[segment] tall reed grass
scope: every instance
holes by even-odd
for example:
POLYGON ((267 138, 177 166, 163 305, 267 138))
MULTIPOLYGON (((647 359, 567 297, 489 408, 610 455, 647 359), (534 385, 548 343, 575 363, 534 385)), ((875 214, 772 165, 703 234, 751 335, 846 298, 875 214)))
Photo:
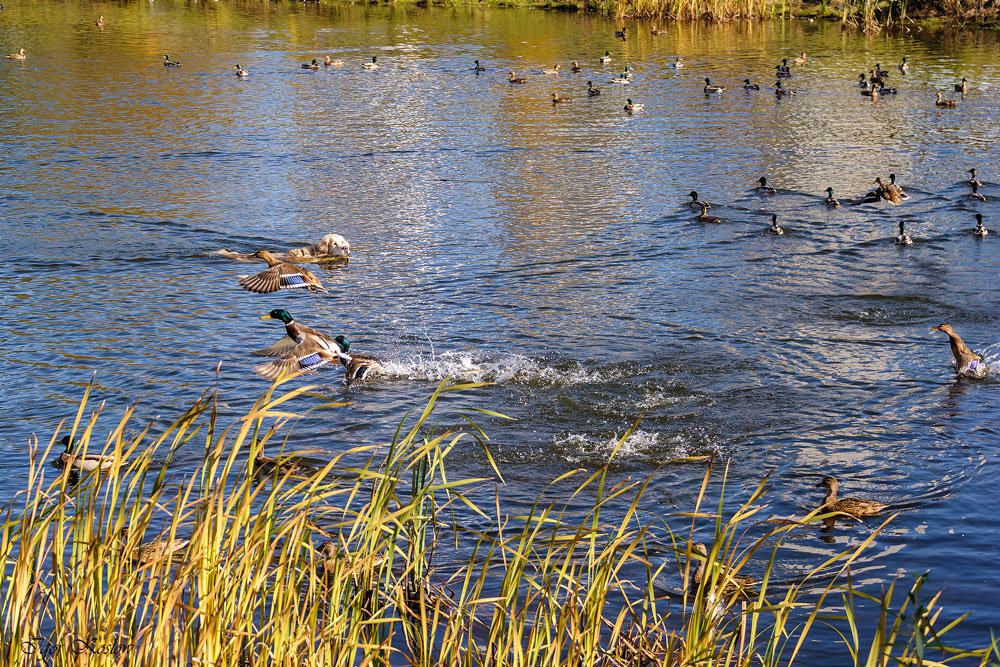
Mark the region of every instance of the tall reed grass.
POLYGON ((730 515, 722 496, 710 502, 708 485, 726 474, 708 465, 694 509, 665 517, 643 518, 644 492, 651 480, 611 482, 609 466, 564 474, 523 514, 510 515, 498 490, 490 505, 474 502, 502 477, 471 410, 456 410, 469 428, 442 431, 435 413, 443 394, 474 389, 480 385, 441 383, 421 412, 403 418, 391 443, 350 448, 318 469, 286 472, 279 467, 255 468, 255 456, 265 448, 282 451, 297 417, 290 405, 322 397, 307 385, 278 395, 282 380, 259 399, 245 417, 223 426, 213 395, 206 395, 157 435, 149 427, 127 437, 132 409, 105 438, 94 433, 98 410, 87 418, 89 388, 69 429, 79 444, 117 459, 111 470, 74 477, 69 471, 49 472, 46 463, 60 434, 32 451, 24 491, 8 506, 0 531, 2 664, 124 665, 719 665, 789 665, 801 662, 805 643, 818 625, 835 627, 843 641, 843 665, 941 665, 957 660, 983 665, 998 657, 996 645, 973 651, 949 648, 942 638, 959 621, 942 621, 936 598, 921 595, 924 578, 917 579, 896 610, 895 584, 878 597, 851 588, 850 569, 887 523, 793 582, 777 582, 774 575, 785 537, 824 516, 774 523, 765 518, 767 479, 730 515), (446 467, 448 455, 474 440, 484 448, 484 478, 452 479, 446 467), (151 536, 190 540, 181 553, 134 560, 135 547, 151 536), (182 476, 170 471, 179 450, 201 452, 199 464, 182 476), (740 572, 763 563, 761 582, 749 587, 734 585, 740 572), (715 537, 705 558, 692 546, 707 529, 715 537), (858 621, 865 605, 877 620, 873 628, 858 621), (690 577, 701 561, 708 565, 699 585, 690 577))

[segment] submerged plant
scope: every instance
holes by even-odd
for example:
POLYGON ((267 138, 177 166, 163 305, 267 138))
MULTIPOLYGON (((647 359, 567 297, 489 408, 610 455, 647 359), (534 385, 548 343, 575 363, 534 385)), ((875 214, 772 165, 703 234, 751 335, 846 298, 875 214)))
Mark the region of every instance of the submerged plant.
POLYGON ((284 444, 298 414, 287 410, 291 401, 319 398, 312 411, 334 406, 307 386, 276 396, 279 381, 242 417, 223 429, 213 396, 206 395, 155 437, 150 426, 126 438, 131 408, 106 438, 95 438, 96 413, 84 421, 89 389, 69 430, 81 453, 100 444, 116 463, 106 471, 48 473, 43 465, 60 433, 54 434, 45 451, 34 448, 24 493, 8 506, 0 534, 3 663, 86 660, 93 664, 260 664, 673 665, 792 665, 810 632, 819 622, 837 627, 854 664, 940 664, 957 659, 986 661, 998 651, 961 651, 947 647, 940 638, 959 621, 942 624, 936 598, 921 602, 919 577, 899 612, 890 612, 893 587, 879 599, 852 589, 848 569, 884 527, 790 583, 774 581, 783 537, 822 517, 813 513, 796 522, 762 519, 767 479, 731 514, 726 515, 723 491, 714 510, 704 509, 714 466, 708 464, 693 512, 651 518, 643 512, 644 491, 652 480, 611 482, 609 464, 592 471, 575 470, 555 479, 524 514, 507 514, 498 492, 489 506, 477 501, 501 475, 469 410, 455 410, 470 425, 466 431, 441 431, 432 418, 443 395, 481 385, 441 383, 418 415, 403 418, 391 443, 351 448, 317 468, 285 466, 284 444), (448 456, 470 438, 482 446, 489 477, 451 480, 445 467, 448 456), (867 655, 858 638, 873 628, 858 628, 857 605, 879 604, 879 621, 867 655), (201 461, 183 479, 169 469, 181 446, 191 450, 202 437, 201 461), (748 582, 743 571, 769 553, 759 582, 748 582), (267 446, 282 451, 266 467, 254 464, 267 446), (714 540, 703 549, 695 541, 709 526, 714 540), (163 545, 140 552, 140 545, 155 534, 163 545), (843 604, 831 615, 833 592, 840 593, 843 604), (665 548, 673 557, 657 560, 665 548))

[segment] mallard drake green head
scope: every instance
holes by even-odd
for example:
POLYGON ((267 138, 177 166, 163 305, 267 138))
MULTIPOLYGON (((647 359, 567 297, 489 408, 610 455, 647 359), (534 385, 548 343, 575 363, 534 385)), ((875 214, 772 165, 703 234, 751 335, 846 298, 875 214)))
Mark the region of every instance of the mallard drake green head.
POLYGON ((974 215, 977 221, 976 227, 974 231, 975 236, 980 237, 984 237, 988 235, 988 231, 983 225, 982 218, 982 214, 978 213, 974 215))
POLYGON ((372 59, 370 63, 364 63, 362 66, 363 69, 368 70, 376 70, 380 68, 377 61, 377 56, 372 56, 372 59))
POLYGON ((902 220, 898 224, 899 234, 895 238, 895 243, 898 245, 903 245, 908 246, 914 244, 911 238, 905 231, 905 224, 902 220))
POLYGON ((73 453, 74 442, 71 436, 67 435, 61 439, 61 444, 65 447, 64 451, 60 456, 60 460, 64 468, 68 468, 88 472, 96 469, 105 470, 112 467, 115 461, 114 455, 105 455, 90 453, 83 455, 73 453))
POLYGON ((709 78, 704 78, 705 84, 703 92, 707 94, 714 93, 720 93, 724 91, 725 87, 720 86, 712 85, 709 78))
POLYGON ((384 373, 384 367, 376 357, 368 355, 349 354, 351 342, 342 335, 335 339, 342 352, 340 359, 345 368, 346 382, 348 386, 357 382, 363 382, 370 376, 384 373))
POLYGON ((865 73, 861 73, 857 76, 859 76, 858 85, 861 87, 868 87, 868 82, 867 82, 865 73))
POLYGON ((978 180, 977 175, 976 168, 972 168, 968 170, 971 175, 969 180, 967 182, 971 185, 976 184, 974 185, 981 186, 982 182, 978 180))
POLYGON ((775 85, 775 93, 777 97, 790 96, 795 95, 796 91, 789 89, 785 89, 781 80, 779 78, 775 85))
POLYGON ((164 56, 164 63, 163 63, 165 67, 180 67, 182 63, 175 61, 171 61, 169 54, 165 54, 164 56))
POLYGON ((829 186, 826 190, 828 196, 825 201, 826 205, 832 208, 840 207, 839 201, 834 197, 833 188, 829 186))
POLYGON ((751 84, 749 79, 744 79, 743 82, 744 82, 743 89, 746 90, 754 90, 756 91, 760 89, 759 84, 751 84))
POLYGON ((856 518, 878 514, 887 507, 883 504, 872 500, 852 498, 837 499, 837 493, 840 485, 834 477, 826 476, 814 487, 827 488, 827 493, 820 508, 821 513, 837 512, 849 515, 856 518))
POLYGON ((605 63, 609 63, 612 59, 612 57, 609 50, 606 50, 605 54, 604 55, 600 57, 600 62, 605 63))
POLYGON ((768 233, 774 235, 783 235, 784 231, 777 223, 777 218, 776 214, 772 214, 772 219, 770 227, 766 228, 768 233))
POLYGON ((625 112, 631 114, 642 110, 644 105, 641 103, 634 103, 631 98, 628 98, 626 103, 623 108, 625 112))
POLYGON ((588 96, 597 96, 601 94, 600 90, 593 87, 592 81, 588 81, 588 96))
POLYGON ((961 376, 977 378, 985 377, 988 372, 988 366, 984 363, 983 357, 971 351, 958 334, 947 324, 942 324, 931 329, 931 331, 939 331, 949 336, 950 349, 955 360, 956 373, 961 376))
POLYGON ((769 195, 776 194, 776 189, 772 187, 767 184, 766 177, 761 177, 759 180, 759 185, 756 189, 756 192, 760 194, 767 194, 769 195))
POLYGON ((481 62, 478 59, 474 60, 474 68, 473 68, 475 72, 481 72, 486 71, 486 68, 479 63, 481 62))
POLYGON ((267 314, 260 316, 260 319, 273 319, 281 321, 285 324, 289 324, 293 322, 293 318, 287 310, 281 309, 274 309, 267 314))
POLYGON ((257 293, 272 293, 283 289, 304 288, 314 291, 327 292, 320 281, 311 271, 291 263, 280 261, 266 250, 259 250, 248 257, 264 260, 268 265, 268 269, 252 276, 244 276, 239 279, 240 286, 249 291, 257 293))
POLYGON ((696 210, 704 206, 705 208, 709 208, 712 206, 707 202, 701 201, 698 197, 698 193, 695 191, 691 191, 688 196, 693 200, 690 203, 691 208, 696 210))

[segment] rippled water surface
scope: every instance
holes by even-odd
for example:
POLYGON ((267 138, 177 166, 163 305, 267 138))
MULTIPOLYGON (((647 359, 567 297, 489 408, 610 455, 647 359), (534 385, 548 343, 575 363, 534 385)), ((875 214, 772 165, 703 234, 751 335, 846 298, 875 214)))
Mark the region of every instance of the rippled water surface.
MULTIPOLYGON (((928 329, 947 321, 991 361, 1000 357, 998 322, 1000 234, 973 238, 974 212, 1000 233, 1000 45, 992 32, 867 37, 805 20, 745 26, 679 25, 654 38, 641 23, 628 43, 612 38, 612 25, 597 17, 515 10, 144 3, 84 5, 11 0, 0 13, 0 51, 27 50, 26 63, 0 62, 0 197, 3 411, 0 415, 0 502, 24 489, 30 437, 46 439, 74 409, 92 373, 108 426, 138 399, 137 421, 175 414, 218 380, 225 414, 239 416, 266 387, 247 352, 277 341, 282 327, 257 317, 276 307, 386 360, 390 376, 366 387, 346 389, 335 371, 311 376, 348 407, 319 411, 296 425, 290 444, 329 452, 388 440, 400 418, 447 376, 496 383, 447 401, 506 412, 517 422, 482 420, 507 483, 501 492, 512 510, 532 501, 548 480, 577 467, 598 467, 635 419, 645 415, 616 458, 615 476, 640 479, 675 457, 712 454, 730 461, 729 498, 734 507, 773 469, 770 514, 797 515, 819 503, 821 475, 836 475, 847 492, 905 506, 858 567, 858 581, 874 593, 901 573, 929 570, 950 616, 976 609, 950 639, 979 647, 1000 619, 1000 564, 995 556, 999 369, 986 382, 955 381, 946 338, 928 329), (353 244, 350 263, 316 268, 330 294, 252 295, 238 288, 237 277, 261 267, 212 254, 216 250, 288 249, 330 232, 342 233, 353 244), (857 73, 880 61, 900 93, 873 102, 858 94, 857 73), (852 203, 893 171, 912 198, 899 206, 852 203), (786 83, 800 94, 778 101, 770 90, 775 62, 805 50, 810 61, 786 83), (937 110, 932 97, 965 75, 972 89, 956 110, 937 110), (725 224, 699 225, 686 201, 694 188, 725 224), (969 201, 964 171, 977 166, 989 201, 969 201), (298 63, 328 54, 344 67, 304 71, 298 63), (607 83, 626 61, 636 73, 628 86, 607 83), (900 220, 916 240, 911 248, 892 244, 900 220), (787 232, 779 239, 762 233, 773 212, 787 232), (721 96, 702 94, 705 76, 730 88, 721 96), (846 205, 833 211, 821 204, 828 185, 846 205), (779 190, 774 197, 753 194, 760 175, 779 190), (621 110, 628 96, 646 107, 631 118, 621 110), (748 76, 765 89, 747 94, 736 83, 748 76), (521 87, 504 80, 509 68, 530 79, 521 87), (382 65, 374 74, 359 67, 374 54, 382 65), (160 65, 164 52, 184 65, 176 71, 160 65), (895 67, 905 54, 913 68, 904 78, 895 67), (558 61, 565 69, 558 77, 539 74, 558 61), (554 107, 553 90, 577 100, 554 107), (233 76, 236 62, 252 72, 244 81, 233 76), (587 79, 604 91, 588 100, 587 79), (477 57, 489 71, 470 71, 477 57)), ((780 568, 794 575, 866 536, 873 523, 796 532, 780 568)), ((646 493, 644 510, 652 514, 692 510, 704 465, 667 465, 646 493)), ((471 440, 451 460, 453 476, 488 476, 489 463, 471 440)), ((175 462, 180 473, 201 455, 194 445, 175 462)), ((808 664, 842 664, 821 647, 808 664)))

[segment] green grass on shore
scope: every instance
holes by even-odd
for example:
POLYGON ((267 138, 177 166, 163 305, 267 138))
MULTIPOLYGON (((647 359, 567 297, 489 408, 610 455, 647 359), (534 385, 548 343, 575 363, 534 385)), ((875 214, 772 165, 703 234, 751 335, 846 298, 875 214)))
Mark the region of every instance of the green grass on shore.
POLYGON ((241 418, 223 425, 214 396, 206 395, 159 434, 133 425, 131 409, 105 437, 94 432, 99 410, 90 416, 86 394, 68 431, 80 447, 113 458, 110 469, 81 475, 48 467, 61 432, 32 450, 23 492, 7 507, 0 531, 2 664, 177 665, 552 665, 776 666, 798 664, 803 648, 819 626, 833 627, 842 641, 823 650, 842 653, 842 663, 866 666, 984 664, 1000 656, 995 645, 969 651, 948 647, 945 636, 960 620, 943 619, 936 597, 922 594, 923 575, 900 597, 892 584, 879 595, 854 589, 849 571, 892 518, 791 582, 777 579, 785 538, 829 517, 810 515, 780 522, 767 517, 767 478, 734 510, 706 490, 726 476, 708 464, 694 508, 651 519, 642 510, 649 479, 612 482, 609 465, 593 470, 573 470, 554 480, 530 508, 511 515, 505 508, 501 471, 492 459, 486 435, 471 418, 505 419, 481 410, 439 407, 441 397, 476 390, 479 385, 442 383, 422 409, 406 415, 389 444, 355 446, 317 467, 260 466, 264 449, 280 459, 298 415, 291 406, 314 401, 308 412, 334 406, 308 385, 279 395, 277 383, 241 418), (458 480, 447 473, 447 458, 481 452, 484 477, 458 480), (139 544, 153 538, 182 545, 178 553, 150 550, 140 559, 139 544), (181 451, 201 453, 181 474, 171 465, 181 451), (712 536, 705 556, 695 549, 696 536, 712 536), (701 563, 706 566, 699 584, 692 575, 701 563), (758 582, 737 584, 751 570, 758 582), (446 429, 439 424, 465 424, 464 429, 446 429))

